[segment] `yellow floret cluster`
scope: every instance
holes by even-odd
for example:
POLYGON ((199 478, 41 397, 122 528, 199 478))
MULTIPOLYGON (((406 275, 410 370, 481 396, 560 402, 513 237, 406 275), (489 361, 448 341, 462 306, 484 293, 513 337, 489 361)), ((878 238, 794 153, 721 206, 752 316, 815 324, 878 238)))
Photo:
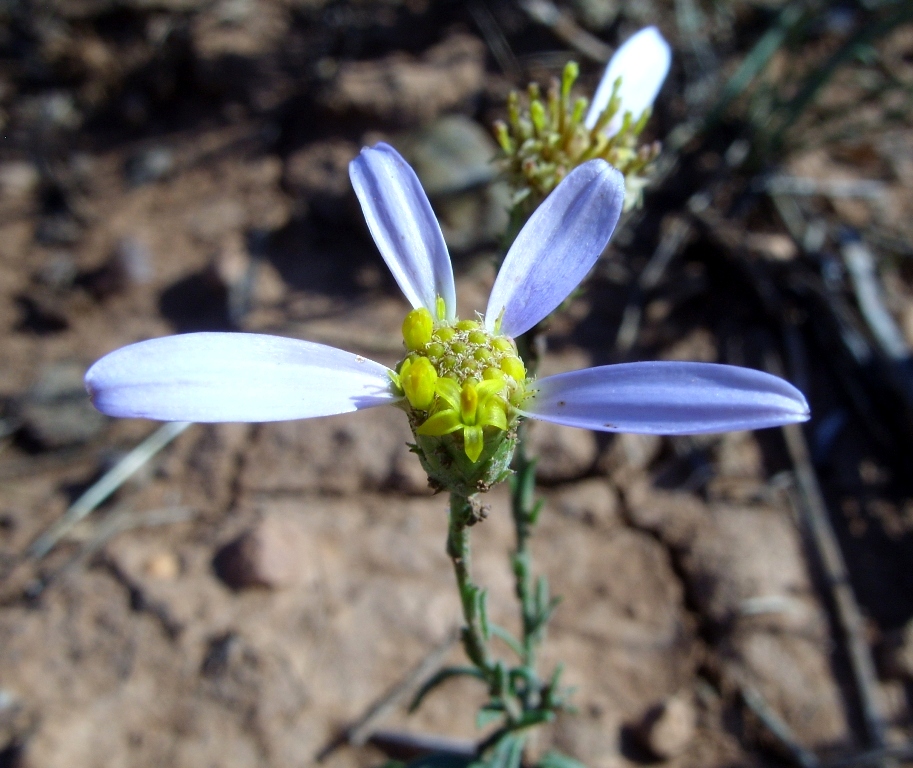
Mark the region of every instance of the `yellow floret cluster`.
POLYGON ((514 192, 513 203, 529 215, 571 170, 592 158, 603 158, 624 174, 626 187, 625 210, 639 205, 643 189, 648 181, 652 164, 661 150, 658 142, 642 143, 640 136, 650 115, 649 110, 640 115, 625 114, 620 129, 610 137, 604 130, 622 107, 617 94, 620 82, 616 82, 612 98, 593 128, 587 128, 584 123, 588 102, 584 97, 571 101, 571 89, 579 74, 578 64, 570 61, 565 67, 561 81, 553 83, 544 99, 538 84, 530 84, 527 93, 527 108, 523 107, 519 94, 512 91, 507 102, 508 120, 496 122, 496 135, 502 151, 502 163, 514 192))
POLYGON ((407 354, 397 368, 394 380, 411 407, 410 415, 416 435, 440 436, 461 432, 466 456, 475 463, 484 450, 485 430, 507 431, 514 420, 513 409, 521 403, 525 395, 527 380, 526 370, 513 340, 505 336, 490 334, 480 322, 470 320, 436 321, 429 310, 419 307, 408 314, 402 328, 407 354))

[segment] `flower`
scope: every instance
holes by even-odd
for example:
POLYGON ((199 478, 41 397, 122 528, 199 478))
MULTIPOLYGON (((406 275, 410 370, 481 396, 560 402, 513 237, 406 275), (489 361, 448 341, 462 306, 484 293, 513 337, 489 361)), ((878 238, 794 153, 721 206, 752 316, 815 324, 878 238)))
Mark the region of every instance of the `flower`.
POLYGON ((635 34, 620 47, 609 63, 588 110, 586 98, 571 99, 571 91, 580 70, 575 61, 566 64, 560 83, 555 80, 544 99, 538 85, 531 83, 527 90, 528 107, 522 107, 519 93, 510 93, 507 105, 508 119, 494 124, 502 155, 502 163, 513 192, 513 205, 528 213, 535 209, 572 169, 593 158, 606 160, 624 174, 626 185, 625 210, 639 205, 660 147, 658 142, 642 143, 640 137, 650 115, 650 108, 669 71, 672 50, 655 27, 648 27, 635 34))
POLYGON ((86 374, 86 384, 96 408, 109 415, 200 422, 256 422, 317 417, 393 403, 407 411, 417 442, 416 450, 432 481, 451 490, 480 491, 507 473, 518 420, 524 417, 601 431, 676 434, 751 429, 807 420, 808 408, 802 393, 780 378, 749 369, 705 363, 646 362, 596 367, 533 380, 528 377, 513 340, 551 313, 585 277, 608 243, 621 211, 625 193, 622 175, 603 160, 592 160, 573 170, 533 214, 512 245, 495 282, 485 314, 476 320, 457 319, 452 265, 439 225, 414 171, 391 146, 367 147, 350 165, 351 179, 376 245, 413 309, 402 324, 406 355, 394 371, 353 353, 306 341, 246 333, 194 333, 144 341, 116 350, 95 363, 86 374))
POLYGON ((609 136, 613 136, 621 129, 625 115, 629 112, 632 120, 636 121, 651 107, 668 73, 671 62, 671 48, 656 27, 651 26, 640 30, 632 36, 618 49, 609 62, 592 100, 584 122, 587 128, 594 128, 605 110, 616 97, 619 106, 613 113, 603 130, 609 136))

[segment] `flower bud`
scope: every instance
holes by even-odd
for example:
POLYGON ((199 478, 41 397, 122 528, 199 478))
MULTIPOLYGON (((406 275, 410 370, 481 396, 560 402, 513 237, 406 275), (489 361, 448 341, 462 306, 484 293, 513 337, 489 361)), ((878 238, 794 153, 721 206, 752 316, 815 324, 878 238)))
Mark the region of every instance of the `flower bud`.
POLYGON ((413 408, 420 410, 427 410, 433 402, 435 397, 435 388, 438 378, 438 374, 431 362, 425 357, 417 357, 407 367, 408 359, 400 371, 400 382, 406 397, 413 408))
POLYGON ((407 349, 414 351, 420 349, 432 340, 433 324, 433 319, 430 312, 426 308, 422 307, 413 310, 408 313, 402 325, 402 333, 407 349))
POLYGON ((524 381, 526 377, 526 373, 525 368, 519 357, 511 355, 503 358, 500 363, 500 367, 503 372, 512 377, 515 381, 520 382, 524 381))

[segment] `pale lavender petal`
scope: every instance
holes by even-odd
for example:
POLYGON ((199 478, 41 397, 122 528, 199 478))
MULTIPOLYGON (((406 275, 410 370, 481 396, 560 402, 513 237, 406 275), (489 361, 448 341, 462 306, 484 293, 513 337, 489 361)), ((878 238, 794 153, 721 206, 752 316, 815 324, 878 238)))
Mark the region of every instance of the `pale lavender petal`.
POLYGON ((608 104, 617 78, 623 78, 619 93, 621 105, 619 112, 606 127, 606 133, 611 137, 620 129, 624 112, 631 112, 636 119, 652 105, 668 73, 671 62, 671 49, 656 27, 651 26, 641 30, 628 39, 616 52, 610 61, 594 96, 585 120, 586 127, 591 128, 596 125, 599 116, 608 104))
POLYGON ((320 344, 274 336, 238 333, 193 333, 143 341, 112 352, 94 364, 86 374, 85 383, 96 408, 111 416, 148 418, 167 421, 218 422, 260 422, 306 418, 347 412, 393 402, 399 398, 392 391, 388 368, 357 355, 320 344))
POLYGON ((486 328, 493 333, 500 318, 502 333, 515 337, 528 330, 554 310, 586 276, 608 243, 620 215, 625 196, 623 175, 603 160, 591 160, 572 171, 535 211, 517 237, 506 256, 492 290, 485 316, 486 328))
POLYGON ((783 379, 752 369, 717 364, 656 361, 603 366, 547 377, 535 383, 537 393, 524 404, 524 415, 541 420, 600 431, 660 434, 691 434, 755 429, 805 421, 810 417, 809 408, 802 393, 783 379))
POLYGON ((349 165, 350 178, 371 232, 381 254, 407 299, 415 308, 424 307, 435 314, 437 296, 443 298, 448 319, 453 319, 456 308, 454 281, 450 258, 440 227, 425 193, 414 171, 394 148, 380 142, 373 148, 365 148, 349 165))

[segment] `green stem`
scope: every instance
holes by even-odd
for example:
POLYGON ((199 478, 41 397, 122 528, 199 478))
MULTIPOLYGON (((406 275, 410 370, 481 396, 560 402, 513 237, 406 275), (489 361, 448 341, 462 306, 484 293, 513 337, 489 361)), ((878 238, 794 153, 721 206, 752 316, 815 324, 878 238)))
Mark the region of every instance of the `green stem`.
POLYGON ((512 513, 515 529, 516 546, 513 559, 515 578, 515 591, 520 604, 523 631, 522 636, 524 652, 523 663, 530 668, 535 668, 536 639, 534 625, 535 619, 535 599, 532 568, 532 558, 528 543, 532 533, 532 514, 533 506, 532 497, 535 480, 535 464, 527 456, 524 443, 525 426, 521 425, 521 432, 514 459, 515 473, 511 483, 512 513))
POLYGON ((468 657, 485 676, 490 683, 495 672, 487 644, 489 634, 487 620, 484 591, 473 583, 471 573, 470 526, 476 522, 476 508, 472 500, 451 492, 449 527, 447 543, 447 553, 452 561, 462 605, 464 619, 466 624, 462 633, 463 643, 468 657))

